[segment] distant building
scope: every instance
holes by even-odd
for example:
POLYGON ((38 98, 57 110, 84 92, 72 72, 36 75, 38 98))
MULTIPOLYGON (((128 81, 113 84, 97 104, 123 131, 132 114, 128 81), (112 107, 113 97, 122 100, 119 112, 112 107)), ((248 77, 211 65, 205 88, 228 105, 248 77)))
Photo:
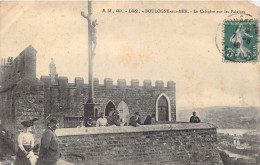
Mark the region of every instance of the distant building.
POLYGON ((238 145, 239 147, 240 143, 240 138, 239 137, 235 135, 233 139, 234 141, 234 145, 238 145))

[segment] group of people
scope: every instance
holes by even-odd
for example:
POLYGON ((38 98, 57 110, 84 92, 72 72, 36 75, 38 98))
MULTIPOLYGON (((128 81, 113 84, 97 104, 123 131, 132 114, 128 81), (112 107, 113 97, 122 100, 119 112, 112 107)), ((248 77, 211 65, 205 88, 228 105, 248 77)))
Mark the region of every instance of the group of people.
MULTIPOLYGON (((141 125, 141 119, 139 113, 140 112, 135 112, 133 116, 129 119, 129 122, 121 122, 123 121, 119 118, 119 114, 118 112, 112 113, 107 118, 103 112, 102 112, 99 119, 98 119, 96 123, 96 127, 111 126, 125 126, 129 125, 132 126, 136 126, 141 125)), ((155 117, 155 115, 153 114, 150 116, 149 114, 146 118, 144 122, 144 125, 150 125, 155 117)))
MULTIPOLYGON (((90 118, 89 121, 88 119, 86 125, 89 127, 97 127, 116 126, 128 126, 128 125, 132 126, 136 126, 141 125, 141 119, 139 113, 140 112, 135 112, 133 116, 127 121, 123 121, 119 116, 119 112, 117 110, 113 109, 109 112, 109 115, 107 116, 102 112, 96 122, 90 118)), ((155 114, 153 114, 147 116, 143 124, 144 125, 151 125, 153 120, 154 122, 155 120, 155 114)), ((77 128, 85 128, 84 123, 83 121, 80 121, 79 126, 78 124, 77 128)))
MULTIPOLYGON (((28 121, 24 121, 21 123, 24 127, 23 132, 20 133, 18 137, 18 150, 15 165, 52 165, 56 165, 58 161, 60 161, 61 154, 59 150, 58 140, 54 132, 58 128, 59 124, 58 120, 54 119, 51 119, 47 126, 47 127, 43 134, 42 134, 40 147, 38 156, 34 154, 34 151, 38 150, 39 146, 34 144, 34 137, 32 133, 32 127, 34 123, 37 119, 36 118, 28 121)), ((113 111, 107 118, 103 112, 100 117, 96 122, 96 127, 102 127, 111 125, 120 126, 122 123, 119 118, 119 113, 113 111)), ((129 125, 133 126, 137 126, 141 125, 141 120, 139 112, 135 112, 133 116, 129 119, 129 125)), ((152 124, 152 120, 154 120, 155 116, 154 114, 147 116, 143 124, 148 125, 152 124)), ((196 116, 196 112, 193 112, 193 116, 190 117, 190 123, 200 123, 200 120, 198 116, 196 116)), ((84 127, 83 122, 81 122, 79 127, 84 127)))
POLYGON ((58 127, 59 123, 57 119, 51 119, 49 123, 48 124, 46 129, 42 135, 41 139, 40 150, 38 145, 34 146, 34 137, 32 133, 32 127, 34 123, 37 119, 32 119, 34 120, 24 121, 21 123, 24 127, 24 131, 20 133, 18 137, 18 151, 16 155, 16 160, 15 165, 56 165, 58 161, 60 161, 61 154, 60 154, 58 142, 57 138, 54 132, 58 127), (34 152, 38 151, 39 148, 39 152, 38 157, 34 152))
MULTIPOLYGON (((98 119, 96 123, 96 127, 108 126, 115 125, 113 126, 118 126, 122 125, 122 122, 119 119, 119 115, 117 114, 116 116, 112 115, 109 115, 107 118, 103 112, 102 112, 99 119, 98 119)), ((129 124, 125 123, 124 122, 123 125, 125 125, 136 126, 141 125, 141 119, 138 111, 133 114, 135 115, 131 117, 129 121, 129 124)), ((153 115, 148 115, 145 120, 143 124, 144 125, 151 125, 153 120, 155 120, 155 114, 151 114, 153 115)), ((190 117, 190 123, 200 123, 200 119, 199 118, 196 114, 196 112, 193 112, 193 116, 190 117)))
MULTIPOLYGON (((114 111, 110 111, 109 116, 108 115, 107 118, 103 112, 100 114, 100 118, 94 123, 94 121, 91 121, 92 124, 88 124, 88 126, 100 127, 109 126, 127 126, 125 125, 136 126, 141 125, 141 119, 139 113, 140 112, 135 112, 133 116, 130 118, 129 123, 125 122, 127 123, 121 122, 123 121, 119 118, 119 114, 118 111, 112 110, 114 111)), ((155 120, 155 114, 153 114, 147 116, 143 124, 144 125, 150 125, 153 123, 151 122, 155 120)), ((200 123, 200 119, 199 118, 196 114, 196 112, 193 112, 193 116, 190 117, 190 123, 200 123)), ((79 126, 76 128, 80 128, 85 127, 83 123, 83 121, 81 121, 79 126)))

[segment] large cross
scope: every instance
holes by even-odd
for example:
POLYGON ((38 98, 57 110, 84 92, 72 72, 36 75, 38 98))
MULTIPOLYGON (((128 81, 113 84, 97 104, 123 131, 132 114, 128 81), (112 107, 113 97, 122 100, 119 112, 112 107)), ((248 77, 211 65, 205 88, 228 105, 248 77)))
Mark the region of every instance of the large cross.
POLYGON ((88 57, 89 81, 89 94, 88 103, 92 103, 94 102, 93 97, 94 99, 93 94, 94 89, 93 84, 93 58, 95 55, 95 50, 97 42, 96 41, 96 28, 97 22, 96 20, 92 20, 92 2, 90 1, 88 1, 88 13, 87 17, 84 13, 85 12, 81 12, 81 15, 88 20, 88 57))
POLYGON ((95 55, 95 50, 97 42, 96 41, 96 30, 97 20, 92 20, 92 2, 90 1, 88 1, 88 13, 87 17, 83 11, 82 10, 81 14, 83 17, 87 19, 88 23, 88 70, 89 88, 89 95, 88 100, 84 107, 84 115, 85 125, 89 118, 97 117, 94 114, 95 103, 94 102, 94 94, 93 75, 93 58, 95 55))

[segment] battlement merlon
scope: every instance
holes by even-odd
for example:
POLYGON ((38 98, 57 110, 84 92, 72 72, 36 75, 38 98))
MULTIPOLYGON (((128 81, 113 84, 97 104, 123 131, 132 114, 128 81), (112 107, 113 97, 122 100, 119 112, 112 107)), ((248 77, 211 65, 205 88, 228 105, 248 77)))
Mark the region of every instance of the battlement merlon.
MULTIPOLYGON (((176 83, 173 81, 169 81, 168 80, 166 88, 164 85, 164 82, 161 80, 156 80, 155 82, 155 86, 152 86, 152 81, 150 80, 144 80, 143 82, 143 86, 140 86, 139 84, 139 80, 137 79, 133 79, 130 81, 130 85, 127 85, 126 80, 124 79, 118 79, 117 81, 117 85, 115 85, 113 84, 113 80, 110 78, 105 78, 104 81, 104 85, 100 84, 99 85, 99 80, 98 78, 94 78, 93 82, 96 87, 100 87, 104 86, 106 88, 142 88, 146 89, 153 88, 162 88, 175 89, 176 83)), ((84 84, 84 78, 82 77, 75 77, 74 82, 75 83, 68 83, 68 77, 58 77, 58 84, 55 85, 62 86, 67 86, 84 87, 88 86, 88 84, 84 84)), ((50 76, 41 76, 40 80, 46 85, 52 85, 50 76)))
POLYGON ((110 78, 105 78, 104 81, 104 86, 107 88, 113 88, 113 80, 110 78))
POLYGON ((131 86, 132 88, 136 88, 139 87, 139 80, 135 79, 132 79, 131 82, 131 86))
POLYGON ((150 80, 144 80, 143 82, 143 86, 146 88, 151 88, 152 86, 152 81, 150 80))
POLYGON ((75 77, 75 81, 73 82, 75 82, 75 86, 78 87, 83 87, 84 85, 84 78, 82 77, 75 77))
POLYGON ((44 84, 44 86, 50 86, 51 84, 51 77, 49 76, 41 76, 40 78, 40 82, 41 80, 44 84))
POLYGON ((60 76, 62 77, 58 77, 58 85, 61 86, 65 86, 63 87, 68 86, 68 77, 66 77, 60 76))
POLYGON ((124 79, 118 79, 117 82, 117 86, 120 88, 126 88, 126 80, 124 79))
POLYGON ((167 84, 167 88, 172 89, 174 89, 176 85, 177 84, 173 81, 168 81, 167 84))
POLYGON ((93 81, 94 86, 98 86, 99 84, 99 79, 98 78, 94 78, 93 81))

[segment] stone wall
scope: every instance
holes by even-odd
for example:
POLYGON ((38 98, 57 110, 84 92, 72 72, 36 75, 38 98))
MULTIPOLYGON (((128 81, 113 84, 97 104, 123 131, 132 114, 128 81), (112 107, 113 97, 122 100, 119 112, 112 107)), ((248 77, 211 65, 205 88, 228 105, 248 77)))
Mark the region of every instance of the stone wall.
POLYGON ((31 46, 29 46, 24 50, 11 62, 5 64, 1 64, 0 67, 0 79, 1 91, 5 89, 7 89, 14 85, 19 81, 25 77, 37 78, 36 77, 36 55, 37 51, 31 46))
POLYGON ((0 98, 0 116, 1 124, 2 124, 4 129, 8 131, 6 136, 12 141, 14 142, 15 140, 15 114, 14 101, 13 88, 10 88, 10 89, 3 91, 1 91, 0 98))
MULTIPOLYGON (((41 76, 40 81, 36 78, 36 55, 37 51, 31 46, 29 46, 24 50, 13 60, 8 60, 8 63, 1 63, 0 68, 0 119, 3 126, 8 132, 9 137, 14 143, 16 140, 18 135, 22 128, 21 121, 31 119, 36 117, 40 120, 35 123, 34 133, 36 136, 36 142, 38 142, 43 128, 51 117, 57 117, 60 121, 60 126, 64 127, 64 117, 79 116, 83 116, 84 112, 84 103, 86 103, 88 99, 88 84, 84 84, 84 79, 79 77, 75 77, 75 83, 68 83, 68 77, 59 77, 52 83, 50 76, 41 76)), ((128 106, 130 115, 137 111, 139 112, 143 123, 146 116, 156 112, 156 101, 160 95, 164 93, 169 98, 171 110, 171 121, 176 122, 175 87, 175 82, 169 81, 166 86, 163 81, 156 81, 154 87, 149 79, 143 82, 143 86, 140 86, 138 80, 131 80, 131 84, 126 84, 126 80, 122 79, 118 80, 115 86, 112 79, 105 79, 103 84, 99 84, 99 80, 95 77, 94 82, 94 91, 95 103, 98 103, 97 109, 99 114, 105 110, 107 103, 111 101, 116 108, 121 101, 124 101, 128 106)))
POLYGON ((22 121, 30 120, 34 118, 35 118, 39 119, 34 123, 33 129, 33 133, 35 136, 35 144, 40 144, 40 138, 46 124, 45 118, 44 107, 44 94, 43 85, 36 79, 23 79, 18 83, 13 92, 14 94, 14 101, 15 115, 16 139, 20 132, 23 131, 23 127, 21 124, 22 121))
POLYGON ((134 127, 127 126, 115 127, 104 127, 79 129, 75 128, 69 129, 60 129, 56 131, 58 137, 60 142, 60 148, 66 160, 75 164, 103 164, 101 165, 110 164, 172 164, 190 164, 203 165, 222 164, 220 156, 216 147, 217 145, 217 138, 216 127, 210 124, 204 123, 193 124, 185 123, 177 123, 173 124, 153 125, 134 127))
POLYGON ((0 64, 0 119, 4 129, 7 131, 7 136, 11 141, 15 149, 17 146, 17 137, 24 127, 20 123, 25 120, 30 120, 34 118, 40 119, 35 123, 33 130, 36 137, 36 143, 39 143, 39 136, 40 136, 45 124, 44 115, 44 95, 43 86, 41 82, 36 78, 36 51, 31 45, 19 54, 19 56, 12 61, 5 64, 0 64))
MULTIPOLYGON (((106 106, 110 101, 117 107, 120 102, 124 101, 127 105, 132 116, 134 112, 139 112, 143 123, 147 115, 151 115, 152 113, 156 114, 156 101, 163 92, 170 100, 171 114, 171 121, 174 122, 176 121, 176 112, 175 89, 175 83, 172 81, 167 82, 166 88, 163 81, 156 81, 154 86, 152 86, 152 82, 150 80, 146 80, 143 82, 143 86, 139 86, 139 80, 132 80, 130 85, 126 85, 126 80, 120 78, 117 82, 117 85, 114 85, 112 79, 105 79, 103 84, 99 84, 99 81, 96 77, 94 80, 94 93, 95 103, 98 103, 97 108, 99 114, 105 110, 106 106)), ((52 84, 49 76, 41 76, 40 80, 44 83, 45 101, 45 108, 46 116, 51 115, 57 117, 61 121, 60 126, 63 127, 63 120, 64 116, 83 116, 84 112, 84 108, 83 104, 87 102, 88 96, 88 84, 84 84, 84 79, 79 77, 75 78, 75 83, 68 83, 68 77, 58 77, 58 80, 56 84, 52 84)))

